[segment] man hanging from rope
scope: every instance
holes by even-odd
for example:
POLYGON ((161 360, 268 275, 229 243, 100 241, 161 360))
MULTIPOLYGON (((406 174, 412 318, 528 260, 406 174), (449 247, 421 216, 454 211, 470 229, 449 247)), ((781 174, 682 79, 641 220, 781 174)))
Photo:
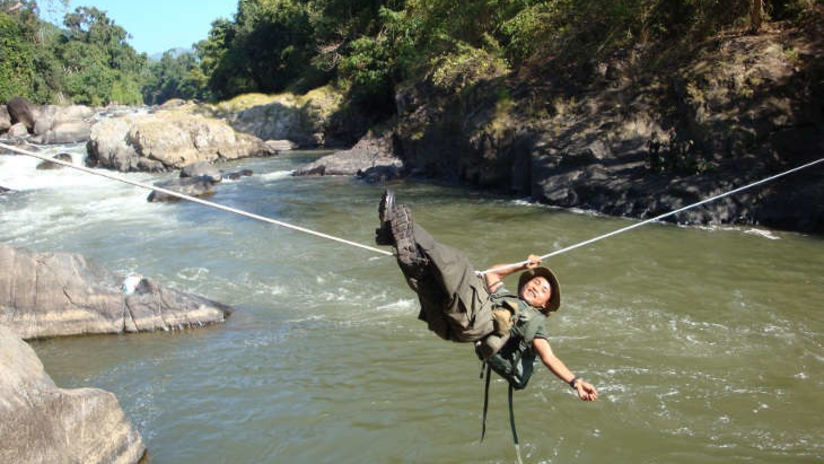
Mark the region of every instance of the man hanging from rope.
MULTIPOLYGON (((417 293, 421 308, 418 318, 428 323, 428 328, 445 340, 475 343, 479 356, 490 363, 493 355, 504 353, 507 360, 528 360, 519 367, 530 371, 526 374, 513 372, 505 377, 511 384, 521 382, 520 388, 524 387, 531 373, 531 361, 537 355, 548 369, 574 389, 582 401, 595 401, 598 397, 597 390, 589 383, 574 375, 553 352, 547 340, 546 319, 553 312, 557 311, 560 305, 560 288, 557 278, 548 268, 538 266, 542 263, 538 256, 530 255, 525 264, 517 268, 497 266, 480 278, 465 255, 454 248, 438 243, 424 228, 413 221, 409 209, 403 205, 396 205, 392 191, 386 191, 378 206, 380 226, 376 231, 376 244, 391 245, 395 250, 398 263, 410 288, 417 293), (517 270, 527 271, 520 276, 517 296, 509 295, 503 286, 502 279, 517 270)), ((513 370, 508 365, 504 370, 513 370)))

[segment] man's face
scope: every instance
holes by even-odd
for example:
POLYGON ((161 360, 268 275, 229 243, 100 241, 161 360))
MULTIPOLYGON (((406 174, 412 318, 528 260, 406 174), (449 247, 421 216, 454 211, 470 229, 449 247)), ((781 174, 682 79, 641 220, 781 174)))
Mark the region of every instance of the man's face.
POLYGON ((535 307, 544 308, 551 296, 551 290, 550 285, 546 278, 539 276, 531 279, 521 288, 520 297, 530 305, 535 307))

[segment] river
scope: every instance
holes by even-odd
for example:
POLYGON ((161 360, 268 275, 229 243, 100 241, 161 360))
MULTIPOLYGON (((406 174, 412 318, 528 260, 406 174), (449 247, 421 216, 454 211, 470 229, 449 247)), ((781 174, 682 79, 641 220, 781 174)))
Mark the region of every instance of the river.
MULTIPOLYGON (((116 271, 141 273, 173 287, 233 305, 236 310, 225 325, 174 332, 58 338, 31 343, 55 382, 62 387, 94 386, 113 392, 142 435, 154 463, 319 462, 352 463, 508 463, 514 459, 507 414, 505 383, 492 383, 487 438, 479 445, 483 384, 471 346, 441 341, 416 320, 417 304, 391 258, 189 203, 147 203, 147 191, 69 170, 35 171, 37 159, 0 155, 0 184, 18 191, 0 197, 0 241, 33 251, 77 251, 116 271)), ((596 385, 602 398, 595 403, 581 403, 567 386, 541 367, 526 390, 515 394, 515 409, 523 454, 527 463, 787 463, 820 461, 824 456, 824 241, 819 237, 749 228, 690 228, 653 224, 556 257, 550 263, 562 282, 563 306, 548 322, 553 349, 576 373, 596 385)), ((458 188, 417 183, 392 184, 415 218, 442 241, 465 250, 478 268, 524 259, 529 252, 543 254, 633 223, 629 220, 559 210, 458 188)), ((289 172, 320 153, 296 152, 281 157, 235 161, 224 169, 252 169, 255 175, 219 185, 212 201, 371 245, 381 189, 344 177, 294 178, 289 172)), ((51 147, 49 154, 68 150, 81 163, 83 146, 51 147)), ((128 178, 153 182, 173 175, 136 173, 128 178)))

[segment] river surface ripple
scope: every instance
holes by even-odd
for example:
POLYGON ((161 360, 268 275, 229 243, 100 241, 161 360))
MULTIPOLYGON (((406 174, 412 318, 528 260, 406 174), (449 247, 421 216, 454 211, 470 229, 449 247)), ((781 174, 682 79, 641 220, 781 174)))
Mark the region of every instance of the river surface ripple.
MULTIPOLYGON (((113 392, 144 438, 154 463, 318 462, 477 462, 500 463, 513 461, 504 382, 493 382, 487 439, 478 445, 483 387, 471 346, 442 342, 416 321, 417 303, 390 258, 189 203, 147 204, 145 191, 69 170, 35 171, 37 159, 0 155, 0 184, 18 191, 0 197, 0 241, 36 251, 62 250, 82 253, 119 272, 139 272, 174 287, 233 305, 237 310, 225 325, 193 330, 112 336, 71 337, 31 342, 54 380, 62 387, 96 386, 113 392)), ((824 244, 820 238, 757 229, 683 228, 670 225, 651 225, 560 256, 550 262, 562 281, 564 300, 561 312, 549 320, 550 340, 555 351, 574 371, 600 388, 601 400, 593 404, 580 403, 566 386, 541 368, 514 403, 526 462, 782 463, 820 461, 824 456, 824 244)), ((442 241, 465 250, 478 268, 524 259, 529 252, 543 254, 630 224, 628 220, 568 212, 454 188, 411 183, 392 185, 417 219, 442 241)), ((219 185, 212 201, 371 245, 381 188, 341 177, 293 178, 288 172, 319 153, 297 152, 283 157, 232 162, 226 169, 252 168, 256 175, 219 185)), ((83 146, 52 147, 49 152, 70 151, 82 163, 83 146)), ((125 177, 151 182, 173 176, 125 173, 125 177)))

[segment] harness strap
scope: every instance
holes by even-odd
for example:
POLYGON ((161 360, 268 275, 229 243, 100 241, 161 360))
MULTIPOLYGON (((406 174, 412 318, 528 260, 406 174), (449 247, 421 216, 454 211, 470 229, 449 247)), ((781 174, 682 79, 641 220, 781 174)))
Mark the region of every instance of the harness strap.
POLYGON ((485 436, 486 428, 486 421, 488 409, 488 405, 489 391, 491 375, 491 368, 487 363, 486 368, 486 374, 484 394, 483 412, 482 419, 482 433, 480 441, 482 442, 485 436))
POLYGON ((513 394, 514 388, 510 383, 508 390, 508 399, 510 422, 513 438, 514 445, 518 464, 523 464, 519 445, 519 441, 516 429, 513 406, 513 394))

